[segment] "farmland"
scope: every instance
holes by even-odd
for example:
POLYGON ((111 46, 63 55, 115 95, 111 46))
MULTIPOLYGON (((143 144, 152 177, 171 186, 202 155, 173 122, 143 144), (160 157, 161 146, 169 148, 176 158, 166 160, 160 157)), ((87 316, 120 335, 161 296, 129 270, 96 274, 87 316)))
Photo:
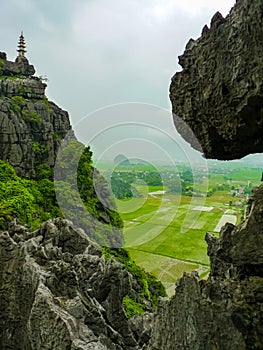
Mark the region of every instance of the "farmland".
MULTIPOLYGON (((118 209, 124 222, 124 231, 125 247, 137 264, 143 267, 161 280, 165 286, 169 295, 174 294, 174 283, 184 272, 197 271, 201 277, 206 277, 209 271, 209 260, 207 254, 207 245, 204 239, 206 232, 211 232, 218 237, 220 228, 225 222, 238 223, 243 220, 247 200, 253 186, 260 184, 261 172, 260 167, 250 169, 235 163, 229 163, 227 168, 227 163, 220 166, 214 166, 209 169, 209 177, 204 177, 201 172, 195 185, 191 183, 192 179, 188 169, 183 168, 180 174, 181 185, 166 187, 159 183, 157 177, 150 173, 152 183, 147 186, 147 178, 139 168, 133 170, 133 181, 132 185, 136 190, 136 196, 131 198, 123 198, 117 201, 118 209), (139 179, 145 178, 143 186, 134 180, 139 171, 139 179)), ((177 182, 178 175, 171 174, 172 170, 165 169, 161 177, 168 176, 170 185, 173 180, 177 182)), ((130 171, 126 168, 118 171, 119 178, 122 182, 130 171)))

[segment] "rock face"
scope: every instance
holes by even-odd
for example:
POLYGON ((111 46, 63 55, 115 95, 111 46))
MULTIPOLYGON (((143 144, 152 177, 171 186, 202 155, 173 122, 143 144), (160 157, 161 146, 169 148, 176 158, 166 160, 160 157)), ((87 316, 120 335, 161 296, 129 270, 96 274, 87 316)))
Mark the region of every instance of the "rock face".
POLYGON ((211 262, 211 270, 208 280, 199 280, 197 275, 186 275, 178 281, 175 296, 168 302, 163 302, 159 308, 154 318, 151 342, 147 349, 156 350, 162 349, 177 350, 210 350, 263 349, 263 253, 263 185, 255 190, 248 207, 246 220, 240 225, 236 227, 228 223, 221 231, 219 240, 207 232, 206 239, 208 246, 208 252, 211 262))
MULTIPOLYGON (((26 228, 14 223, 5 231, 0 231, 0 348, 22 350, 133 350, 263 350, 263 185, 255 189, 248 206, 245 221, 237 227, 227 223, 221 231, 219 239, 207 232, 206 237, 211 264, 211 271, 207 280, 200 280, 196 274, 186 275, 178 281, 175 296, 170 300, 162 299, 157 311, 127 319, 123 306, 123 297, 128 296, 134 299, 142 293, 142 285, 119 262, 105 259, 99 247, 88 239, 84 231, 74 229, 71 223, 62 219, 49 220, 34 232, 29 232, 26 228)), ((261 58, 262 50, 262 21, 263 5, 260 0, 239 0, 230 15, 225 20, 218 12, 212 19, 210 28, 204 27, 201 38, 196 41, 190 39, 185 54, 179 59, 184 70, 174 76, 171 87, 171 97, 174 112, 183 119, 175 117, 175 124, 184 137, 197 148, 194 138, 186 130, 183 120, 192 128, 203 148, 206 156, 221 159, 231 159, 262 150, 262 96, 263 74, 261 58)), ((32 76, 33 68, 25 62, 17 62, 22 67, 7 62, 4 54, 0 53, 2 77, 0 81, 0 119, 1 123, 0 152, 6 160, 14 164, 20 174, 31 174, 38 162, 48 162, 52 167, 57 145, 54 138, 48 138, 53 131, 61 137, 70 129, 67 114, 44 99, 44 86, 40 79, 32 76), (28 163, 34 153, 33 160, 28 163)))
POLYGON ((251 153, 262 152, 263 148, 263 78, 262 58, 263 52, 263 4, 261 0, 239 0, 228 16, 224 19, 219 12, 211 20, 210 28, 204 27, 200 38, 196 40, 190 39, 183 55, 179 57, 179 62, 183 69, 173 77, 170 89, 170 98, 173 106, 174 122, 180 134, 195 148, 199 149, 199 146, 185 126, 184 122, 189 125, 202 147, 205 157, 228 160, 242 157, 251 153))
POLYGON ((186 275, 177 282, 176 294, 171 300, 163 299, 156 312, 134 317, 128 320, 125 315, 122 304, 123 298, 127 295, 135 299, 142 291, 142 287, 123 265, 113 260, 105 260, 99 247, 88 239, 84 231, 74 229, 71 223, 62 219, 50 220, 33 233, 28 232, 25 227, 13 223, 7 231, 0 231, 0 297, 1 301, 0 338, 0 349, 33 350, 43 349, 122 350, 217 350, 259 350, 263 348, 263 254, 263 185, 255 190, 248 206, 246 220, 236 227, 228 223, 221 231, 220 238, 216 238, 208 233, 206 237, 211 264, 211 270, 208 280, 200 280, 196 274, 186 275))
POLYGON ((0 149, 1 159, 12 164, 20 176, 33 176, 38 165, 46 163, 52 167, 54 166, 56 154, 61 140, 71 129, 68 113, 64 111, 52 102, 49 102, 45 96, 45 92, 46 84, 42 82, 40 78, 33 76, 35 72, 34 67, 28 64, 27 59, 23 62, 13 62, 7 61, 5 53, 0 53, 0 149))
POLYGON ((35 233, 29 233, 24 227, 13 223, 7 232, 0 232, 0 307, 1 311, 0 328, 0 349, 33 350, 54 350, 73 350, 140 349, 139 343, 147 344, 149 340, 149 327, 151 316, 149 315, 128 321, 122 306, 123 297, 127 295, 134 298, 142 291, 142 287, 121 264, 111 259, 106 261, 101 252, 100 248, 89 240, 83 230, 74 230, 71 223, 62 219, 56 219, 43 224, 35 233))

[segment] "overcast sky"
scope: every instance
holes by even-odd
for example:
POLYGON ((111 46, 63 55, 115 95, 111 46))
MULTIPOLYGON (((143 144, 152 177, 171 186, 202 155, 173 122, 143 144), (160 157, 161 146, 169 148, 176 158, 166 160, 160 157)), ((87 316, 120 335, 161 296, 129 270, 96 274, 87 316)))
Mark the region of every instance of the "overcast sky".
MULTIPOLYGON (((47 76, 48 80, 47 96, 69 112, 73 126, 86 115, 99 108, 118 103, 137 102, 153 104, 171 110, 168 94, 170 79, 179 68, 177 56, 183 53, 185 45, 189 39, 199 37, 203 26, 210 23, 210 19, 217 10, 226 15, 234 4, 235 0, 94 0, 1 0, 1 13, 0 50, 6 52, 10 61, 16 58, 16 46, 21 30, 23 30, 27 45, 27 56, 36 69, 38 75, 47 76)), ((170 121, 160 127, 168 130, 170 121)), ((167 112, 167 119, 172 119, 167 112)))
POLYGON ((128 101, 150 103, 169 108, 168 91, 171 76, 178 70, 177 57, 182 53, 189 38, 197 38, 205 24, 209 24, 211 18, 218 9, 225 16, 234 4, 235 0, 97 0, 1 0, 1 13, 0 50, 7 52, 9 59, 13 60, 16 55, 16 47, 20 30, 24 31, 30 62, 35 65, 38 74, 47 76, 49 80, 48 96, 69 111, 74 122, 87 113, 110 104, 128 101))

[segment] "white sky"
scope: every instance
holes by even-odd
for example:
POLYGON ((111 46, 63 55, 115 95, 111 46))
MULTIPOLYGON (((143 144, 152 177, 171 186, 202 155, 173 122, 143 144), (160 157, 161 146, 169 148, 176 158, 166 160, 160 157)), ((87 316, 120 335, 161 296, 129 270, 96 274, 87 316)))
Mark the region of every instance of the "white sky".
MULTIPOLYGON (((178 55, 183 53, 185 45, 191 37, 198 38, 205 23, 209 25, 212 16, 217 10, 226 15, 234 4, 234 0, 87 0, 10 0, 1 2, 1 13, 0 50, 8 53, 9 60, 15 60, 18 36, 23 29, 27 45, 27 56, 36 69, 38 75, 47 76, 48 81, 47 96, 69 112, 73 126, 86 115, 99 108, 118 103, 137 102, 153 104, 170 110, 169 93, 170 80, 178 68, 178 55)), ((164 118, 160 127, 165 130, 172 127, 164 118)), ((169 112, 166 118, 170 118, 169 112)))
POLYGON ((48 95, 70 112, 73 121, 77 121, 87 113, 110 104, 129 101, 151 103, 169 108, 168 91, 170 79, 178 68, 177 58, 183 51, 188 40, 199 36, 203 26, 209 23, 212 16, 218 9, 225 16, 234 4, 235 0, 122 0, 49 0, 39 1, 31 0, 8 0, 1 4, 1 13, 0 50, 7 52, 9 59, 14 60, 16 53, 16 42, 22 28, 28 45, 28 57, 35 66, 39 75, 46 75, 49 80, 48 95))

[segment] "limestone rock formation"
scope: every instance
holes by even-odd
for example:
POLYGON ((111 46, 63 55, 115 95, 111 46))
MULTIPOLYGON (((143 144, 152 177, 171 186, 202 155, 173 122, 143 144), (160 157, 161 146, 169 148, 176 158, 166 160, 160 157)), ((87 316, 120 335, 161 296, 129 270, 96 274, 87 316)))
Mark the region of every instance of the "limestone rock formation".
MULTIPOLYGON (((207 280, 200 280, 197 274, 184 275, 177 283, 175 296, 169 300, 163 298, 154 314, 150 304, 145 315, 127 319, 123 306, 123 298, 127 295, 135 300, 141 295, 143 286, 122 264, 104 257, 99 246, 91 242, 84 231, 74 228, 71 222, 61 219, 49 220, 33 233, 14 222, 6 231, 0 230, 0 348, 20 350, 132 350, 263 350, 263 185, 255 190, 248 206, 245 221, 236 227, 228 223, 221 231, 219 239, 207 232, 206 237, 211 264, 211 271, 207 280)), ((263 46, 262 41, 262 22, 263 4, 261 0, 239 0, 230 15, 224 18, 218 13, 213 17, 210 27, 204 26, 201 39, 189 41, 186 52, 179 60, 184 70, 174 76, 171 87, 171 99, 177 128, 194 147, 199 147, 186 129, 182 119, 192 128, 203 148, 206 156, 221 159, 232 159, 253 152, 262 151, 262 100, 263 72, 261 58, 263 46)), ((31 174, 39 161, 53 165, 57 142, 70 128, 67 114, 52 103, 47 103, 44 97, 45 87, 39 78, 35 78, 29 64, 23 60, 14 64, 8 63, 4 54, 0 53, 0 93, 0 123, 1 127, 0 152, 5 160, 10 161, 22 175, 31 174), (51 133, 57 133, 55 138, 49 138, 51 133), (38 116, 41 116, 41 129, 38 116)))
POLYGON ((173 107, 174 121, 178 131, 195 148, 200 149, 199 145, 185 126, 185 122, 192 130, 202 147, 205 157, 228 160, 242 157, 251 153, 262 152, 263 148, 263 68, 262 64, 263 48, 263 4, 261 0, 238 0, 228 16, 224 19, 219 12, 211 19, 210 28, 205 26, 199 39, 190 41, 186 47, 185 53, 178 58, 183 70, 173 76, 170 91, 170 97, 173 107))
POLYGON ((259 350, 263 348, 263 259, 262 255, 263 243, 263 185, 255 190, 248 207, 246 220, 236 227, 228 223, 221 231, 219 239, 207 233, 208 253, 211 260, 211 270, 208 280, 199 280, 197 274, 186 275, 177 282, 176 294, 171 300, 163 299, 154 315, 149 305, 149 313, 127 319, 124 312, 122 303, 124 296, 128 295, 135 299, 142 293, 142 285, 121 264, 113 260, 106 260, 98 246, 90 241, 82 230, 74 229, 71 223, 62 219, 50 220, 34 232, 30 232, 24 227, 12 222, 8 231, 0 231, 0 297, 1 301, 0 344, 2 349, 31 350, 43 349, 122 350, 216 350, 259 350))
POLYGON ((27 60, 18 62, 7 61, 5 53, 0 53, 0 151, 1 159, 12 164, 20 176, 33 176, 38 165, 45 163, 52 167, 54 166, 56 154, 61 140, 71 129, 68 113, 64 111, 54 103, 48 101, 45 95, 46 84, 42 82, 42 79, 33 75, 35 72, 34 67, 27 62, 27 60))
POLYGON ((71 350, 97 350, 116 349, 135 350, 140 348, 139 343, 147 344, 149 340, 149 326, 151 317, 146 315, 138 320, 134 319, 130 322, 125 315, 122 304, 125 295, 135 298, 142 292, 142 286, 121 264, 112 259, 106 260, 98 246, 90 241, 84 231, 74 229, 71 223, 62 219, 55 219, 45 223, 36 231, 31 233, 24 227, 15 223, 10 226, 9 231, 0 231, 0 307, 1 311, 0 326, 0 349, 31 350, 71 350))

